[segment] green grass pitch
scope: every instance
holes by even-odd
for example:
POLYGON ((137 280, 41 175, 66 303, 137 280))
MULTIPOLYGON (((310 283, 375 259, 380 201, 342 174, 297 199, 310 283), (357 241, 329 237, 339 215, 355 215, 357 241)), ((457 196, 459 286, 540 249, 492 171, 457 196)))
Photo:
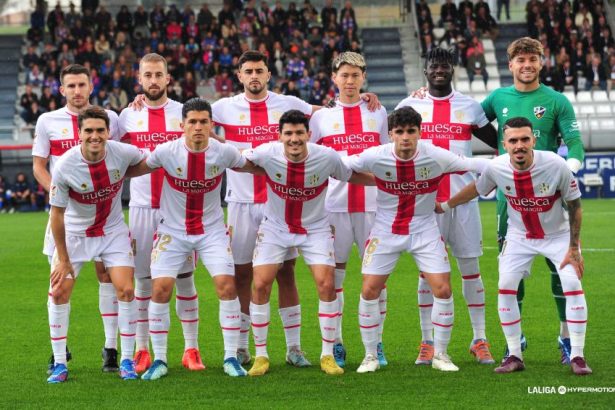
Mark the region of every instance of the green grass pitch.
MULTIPOLYGON (((449 353, 460 368, 459 373, 447 374, 413 364, 420 339, 416 296, 417 270, 409 255, 403 256, 389 281, 388 314, 385 325, 384 344, 389 366, 373 374, 359 375, 355 372, 364 354, 356 319, 360 284, 359 260, 355 252, 349 265, 345 286, 346 304, 343 328, 348 354, 347 373, 340 377, 327 376, 319 371, 320 337, 316 312, 317 302, 315 287, 302 260, 297 263, 297 274, 303 314, 302 345, 315 367, 295 370, 284 363, 285 348, 274 289, 269 349, 272 366, 269 374, 260 378, 231 379, 222 372, 222 339, 218 324, 218 305, 209 277, 201 266, 196 273, 200 302, 200 345, 207 371, 191 373, 180 366, 183 344, 180 325, 173 312, 169 343, 169 376, 157 382, 122 381, 116 374, 102 374, 100 352, 104 338, 98 309, 97 284, 91 263, 83 270, 73 295, 68 343, 75 357, 70 363, 69 381, 63 385, 47 385, 45 371, 50 348, 46 306, 48 267, 46 259, 40 252, 46 221, 45 213, 0 215, 0 277, 2 281, 0 323, 0 408, 187 408, 200 407, 245 408, 416 408, 552 408, 565 406, 575 408, 612 408, 615 397, 615 323, 613 314, 615 297, 613 262, 615 254, 615 202, 611 200, 587 201, 584 205, 582 237, 586 267, 584 286, 590 310, 585 354, 595 374, 582 378, 573 376, 568 367, 560 365, 556 339, 559 327, 555 305, 550 294, 549 276, 543 260, 537 258, 532 276, 527 282, 522 326, 530 344, 525 356, 527 371, 509 375, 495 375, 492 366, 477 365, 467 350, 472 336, 468 313, 462 296, 459 273, 453 268, 452 278, 456 317, 449 353), (612 392, 594 393, 538 394, 559 387, 608 387, 612 392)), ((486 286, 487 310, 487 332, 496 359, 500 360, 505 341, 497 317, 497 275, 494 203, 481 203, 485 250, 481 262, 481 273, 486 286)))

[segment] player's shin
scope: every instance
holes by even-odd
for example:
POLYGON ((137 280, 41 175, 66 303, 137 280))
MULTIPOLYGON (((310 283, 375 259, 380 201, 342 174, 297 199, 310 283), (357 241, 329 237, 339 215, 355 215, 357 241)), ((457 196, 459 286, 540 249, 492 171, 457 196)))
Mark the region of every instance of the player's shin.
POLYGON ((499 282, 498 307, 499 316, 502 327, 507 343, 510 355, 515 356, 522 360, 521 343, 520 339, 521 335, 521 319, 519 307, 517 301, 517 291, 521 275, 512 275, 501 274, 499 282))
POLYGON ((148 350, 149 340, 148 308, 151 300, 152 282, 150 278, 135 278, 135 298, 137 306, 137 325, 135 341, 136 339, 136 351, 148 350))
POLYGON ((241 324, 240 307, 239 299, 236 297, 231 300, 219 300, 219 320, 223 335, 224 347, 224 359, 232 358, 236 358, 241 324))
POLYGON ((192 348, 198 349, 199 308, 198 301, 198 297, 194 281, 194 274, 184 278, 178 278, 176 281, 176 313, 181 323, 185 342, 185 350, 192 348))
POLYGON ((382 343, 383 332, 384 324, 386 318, 387 310, 387 302, 388 294, 386 286, 384 286, 381 292, 378 301, 380 314, 381 320, 380 318, 380 323, 378 327, 378 343, 382 343))
POLYGON ((379 336, 378 332, 381 321, 381 317, 379 303, 379 299, 366 300, 360 295, 359 309, 358 314, 361 337, 366 351, 366 355, 370 354, 376 357, 377 353, 377 345, 379 341, 379 336))
POLYGON ((104 347, 108 349, 117 349, 118 314, 118 302, 114 285, 111 283, 107 283, 99 282, 99 310, 102 318, 105 336, 105 343, 104 347))
POLYGON ((473 340, 486 339, 485 328, 485 295, 483 282, 479 270, 478 257, 474 258, 457 258, 458 266, 462 276, 462 292, 467 304, 473 331, 473 340))
POLYGON ((149 307, 149 329, 154 356, 156 360, 160 360, 167 363, 167 342, 170 325, 169 303, 158 303, 151 301, 149 307))
POLYGON ((431 317, 434 327, 434 354, 437 355, 440 353, 446 354, 448 345, 450 341, 454 319, 454 308, 453 297, 452 294, 448 299, 434 297, 434 303, 431 317))
POLYGON ((119 309, 118 316, 118 321, 121 343, 121 360, 127 359, 132 360, 134 353, 135 340, 137 321, 136 301, 134 299, 130 302, 118 300, 119 309))
POLYGON ((296 347, 300 348, 301 344, 300 334, 301 328, 301 306, 299 305, 279 309, 279 313, 284 330, 286 340, 287 350, 288 352, 292 347, 296 347))
POLYGON ((256 353, 256 356, 268 357, 267 348, 267 341, 268 329, 270 321, 270 306, 269 302, 265 304, 259 305, 252 302, 250 304, 250 316, 252 325, 252 329, 256 353))
POLYGON ((342 330, 342 321, 344 305, 344 297, 343 284, 345 279, 346 273, 346 269, 336 268, 334 271, 334 285, 338 303, 338 307, 340 318, 339 325, 337 328, 335 336, 335 343, 343 343, 342 330))
POLYGON ((587 321, 588 316, 586 300, 581 286, 581 282, 575 277, 567 276, 562 279, 563 293, 566 299, 566 312, 568 327, 570 335, 571 351, 571 358, 578 357, 584 357, 584 350, 587 321))
POLYGON ((66 342, 68 330, 70 306, 70 303, 57 305, 50 301, 48 309, 49 317, 50 334, 52 349, 54 356, 55 363, 66 364, 66 342))
POLYGON ((418 303, 420 318, 420 324, 423 341, 433 341, 433 336, 434 326, 432 320, 432 312, 434 300, 431 288, 428 282, 421 273, 419 277, 417 294, 418 298, 418 303))
POLYGON ((321 357, 326 356, 333 355, 333 347, 335 340, 335 336, 336 330, 339 324, 339 319, 338 302, 335 300, 328 302, 321 300, 319 302, 319 314, 318 312, 322 341, 322 348, 321 357))

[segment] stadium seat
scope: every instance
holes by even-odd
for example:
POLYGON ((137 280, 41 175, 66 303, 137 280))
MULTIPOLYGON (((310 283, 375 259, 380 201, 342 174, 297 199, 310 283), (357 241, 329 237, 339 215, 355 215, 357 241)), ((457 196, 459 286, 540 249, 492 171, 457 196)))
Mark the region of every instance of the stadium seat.
POLYGON ((566 96, 569 101, 574 104, 577 100, 576 101, 576 96, 574 92, 570 91, 565 91, 564 90, 563 95, 566 96))
POLYGON ((488 54, 494 51, 494 45, 492 40, 486 38, 482 40, 482 41, 485 53, 488 54))
POLYGON ((485 58, 487 65, 496 65, 497 63, 496 57, 494 52, 486 52, 485 54, 485 58))
POLYGON ((455 89, 456 87, 456 90, 462 93, 468 93, 471 91, 469 82, 467 81, 460 81, 462 80, 458 81, 457 82, 455 89))
POLYGON ((581 105, 579 110, 581 115, 592 115, 596 113, 596 110, 594 105, 581 105))
POLYGON ((595 91, 593 91, 592 96, 594 102, 608 102, 609 100, 608 96, 606 92, 607 91, 597 90, 595 91))
POLYGON ((576 116, 577 115, 578 117, 579 113, 579 106, 575 105, 573 105, 573 110, 576 116))
POLYGON ((608 119, 603 119, 599 120, 599 128, 603 130, 607 130, 611 131, 615 129, 615 119, 610 118, 608 119))
POLYGON ((480 92, 485 92, 486 88, 484 83, 482 79, 482 77, 477 76, 474 81, 470 84, 470 88, 473 93, 480 92))
POLYGON ((592 96, 590 91, 579 91, 577 94, 577 102, 582 103, 591 103, 592 101, 592 96))
POLYGON ((487 97, 487 94, 483 93, 475 93, 474 92, 473 97, 476 101, 481 102, 487 97))
POLYGON ((486 68, 490 79, 499 79, 500 77, 499 72, 497 66, 487 66, 486 68))
POLYGON ((611 105, 610 103, 604 103, 600 104, 597 104, 596 107, 596 113, 599 114, 603 114, 610 115, 612 114, 611 105))
POLYGON ((487 87, 487 91, 492 91, 496 89, 501 87, 501 83, 499 78, 494 78, 496 79, 489 79, 488 82, 487 87))
POLYGON ((455 71, 456 73, 457 80, 466 80, 468 79, 467 70, 463 67, 456 67, 455 71))

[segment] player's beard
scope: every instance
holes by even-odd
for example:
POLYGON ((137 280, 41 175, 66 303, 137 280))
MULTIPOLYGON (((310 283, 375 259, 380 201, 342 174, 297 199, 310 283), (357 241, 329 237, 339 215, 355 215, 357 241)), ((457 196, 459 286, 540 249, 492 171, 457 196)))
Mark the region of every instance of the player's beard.
POLYGON ((161 99, 162 97, 166 96, 166 88, 161 88, 163 89, 159 89, 157 93, 148 92, 148 91, 144 89, 143 92, 147 99, 151 101, 157 101, 161 99))
POLYGON ((249 92, 255 95, 257 95, 263 92, 264 89, 265 91, 266 85, 267 84, 262 85, 259 81, 258 86, 256 82, 251 82, 253 83, 249 83, 247 88, 249 92))

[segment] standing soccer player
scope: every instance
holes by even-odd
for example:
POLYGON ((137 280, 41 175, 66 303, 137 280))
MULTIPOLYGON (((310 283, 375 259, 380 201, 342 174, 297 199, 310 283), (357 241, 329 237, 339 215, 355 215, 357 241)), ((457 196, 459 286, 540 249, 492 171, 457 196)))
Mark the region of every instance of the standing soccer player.
POLYGON ((233 257, 231 251, 229 234, 225 226, 220 197, 222 175, 228 167, 250 169, 249 165, 236 148, 209 138, 212 126, 211 107, 205 99, 195 98, 185 103, 182 109, 182 127, 185 137, 159 145, 144 163, 129 174, 130 176, 144 174, 159 168, 165 170, 160 207, 160 222, 158 226, 151 259, 151 270, 153 290, 149 310, 150 331, 155 359, 151 366, 141 377, 145 380, 155 380, 167 375, 167 338, 170 325, 169 301, 177 277, 187 260, 192 262, 196 251, 212 277, 220 302, 219 318, 224 341, 224 371, 231 376, 246 376, 247 372, 241 366, 236 358, 240 327, 240 306, 235 286, 233 257))
MULTIPOLYGON (((151 360, 148 345, 149 337, 148 308, 152 294, 150 259, 155 234, 161 218, 159 212, 164 175, 164 171, 160 169, 150 174, 131 179, 130 184, 129 224, 132 238, 132 244, 135 255, 135 292, 138 308, 138 318, 135 361, 136 371, 141 374, 151 366, 151 360)), ((121 140, 127 142, 146 152, 153 152, 159 144, 179 138, 183 132, 180 126, 182 119, 182 104, 167 97, 167 86, 170 80, 165 58, 153 52, 142 57, 139 66, 139 82, 143 90, 143 109, 127 108, 122 111, 119 118, 121 140)), ((194 259, 186 259, 177 277, 176 284, 176 313, 182 325, 185 344, 182 365, 191 370, 204 370, 198 346, 199 311, 198 298, 193 275, 194 259)))
MULTIPOLYGON (((323 109, 315 112, 310 121, 311 141, 334 149, 342 156, 357 154, 368 148, 389 142, 386 111, 383 107, 371 112, 359 94, 366 77, 366 62, 360 54, 352 52, 344 52, 332 61, 332 79, 339 91, 339 97, 334 108, 323 109)), ((337 364, 341 367, 345 367, 346 350, 343 344, 341 319, 343 315, 344 299, 343 284, 346 273, 346 265, 353 243, 357 244, 361 258, 375 216, 376 206, 376 188, 348 183, 331 178, 324 206, 329 214, 329 221, 334 230, 335 270, 335 288, 339 304, 340 322, 335 336, 334 355, 337 364)), ((378 358, 382 367, 387 364, 382 347, 382 329, 386 312, 386 287, 382 292, 379 299, 382 320, 379 331, 378 358)))
MULTIPOLYGON (((396 108, 408 106, 413 108, 422 115, 421 132, 421 139, 426 140, 437 146, 459 155, 472 157, 472 134, 495 149, 497 145, 497 133, 486 117, 479 103, 470 97, 452 90, 452 80, 454 72, 452 52, 439 48, 434 48, 427 54, 424 72, 428 85, 426 98, 408 97, 400 102, 396 108)), ((478 202, 475 200, 453 210, 436 216, 440 231, 446 243, 450 246, 462 277, 462 291, 467 304, 473 331, 473 339, 470 344, 470 351, 481 364, 495 364, 487 341, 485 327, 485 294, 479 266, 479 258, 482 254, 482 230, 478 202)), ((433 337, 434 326, 431 319, 433 300, 432 291, 423 273, 419 274, 418 301, 422 339, 418 359, 414 362, 418 365, 430 365, 434 354, 433 337)), ((445 201, 476 178, 471 172, 443 176, 439 184, 436 200, 441 203, 445 201)))
POLYGON ((441 205, 439 210, 451 209, 474 198, 480 194, 487 194, 497 187, 502 191, 507 202, 510 225, 499 256, 499 286, 498 308, 501 324, 508 344, 509 354, 495 371, 499 373, 507 373, 523 370, 524 366, 521 345, 521 315, 516 299, 519 282, 528 275, 535 255, 542 255, 554 263, 561 281, 566 302, 566 311, 571 343, 571 369, 575 375, 584 375, 593 373, 585 361, 583 352, 585 341, 587 318, 587 305, 580 281, 584 272, 584 265, 579 242, 581 226, 581 194, 566 162, 555 153, 535 150, 537 139, 531 121, 523 117, 512 117, 502 124, 504 135, 503 147, 507 153, 491 161, 477 181, 472 183, 448 201, 441 205), (561 206, 564 200, 567 205, 567 211, 561 206))
POLYGON ((364 254, 362 268, 363 282, 359 306, 359 323, 366 354, 357 372, 363 373, 376 371, 380 366, 377 356, 378 330, 381 319, 379 304, 379 295, 402 252, 406 251, 412 254, 418 267, 428 282, 434 295, 434 303, 431 320, 435 326, 434 337, 435 353, 431 364, 434 368, 443 371, 459 371, 447 354, 454 318, 453 298, 450 285, 450 266, 444 242, 440 234, 434 212, 436 193, 444 175, 448 173, 480 169, 487 161, 460 157, 446 150, 421 140, 421 117, 412 107, 403 107, 390 114, 388 120, 389 135, 393 142, 385 145, 368 149, 362 153, 348 157, 348 163, 354 172, 369 172, 374 174, 378 188, 376 216, 364 254))
MULTIPOLYGON (((60 157, 73 147, 80 143, 78 121, 78 114, 90 105, 89 100, 93 87, 88 69, 78 64, 73 64, 64 68, 60 75, 61 86, 60 91, 66 99, 66 106, 57 110, 43 114, 37 122, 32 152, 33 158, 33 172, 37 182, 49 192, 55 166, 60 157)), ((118 371, 117 352, 118 306, 115 290, 110 277, 101 262, 96 262, 95 267, 99 285, 99 308, 102 318, 105 336, 105 343, 102 351, 103 363, 102 370, 109 372, 118 371)), ((114 111, 106 110, 109 119, 110 139, 119 141, 118 116, 114 111)), ((50 263, 55 247, 52 232, 48 223, 43 249, 43 253, 47 256, 50 263)), ((55 366, 53 353, 49 361, 48 371, 50 375, 55 366)), ((67 351, 69 361, 72 355, 67 351)))
POLYGON ((132 358, 134 351, 134 339, 136 327, 136 306, 134 300, 133 277, 134 265, 128 228, 124 222, 120 195, 127 167, 136 165, 144 159, 138 149, 113 141, 109 141, 109 117, 101 107, 88 107, 78 116, 78 127, 81 144, 68 150, 56 164, 50 188, 50 224, 55 243, 55 250, 52 258, 50 283, 52 296, 49 308, 49 321, 51 341, 55 364, 48 383, 62 383, 68 378, 66 347, 70 309, 70 299, 75 281, 84 263, 97 257, 101 259, 108 271, 117 294, 119 308, 118 319, 121 342, 120 376, 124 379, 136 379, 132 358))
POLYGON ((333 375, 343 374, 343 369, 337 365, 333 356, 336 329, 339 324, 339 308, 334 286, 334 260, 333 237, 324 205, 328 182, 330 176, 343 181, 362 182, 343 163, 341 158, 333 149, 310 143, 308 118, 301 111, 291 110, 284 113, 279 120, 279 142, 274 142, 243 152, 248 159, 265 170, 268 190, 268 199, 264 211, 264 217, 259 229, 253 258, 254 274, 254 284, 250 309, 256 352, 254 364, 248 373, 252 376, 261 376, 269 370, 269 359, 267 351, 267 337, 270 320, 270 292, 277 273, 289 249, 295 247, 300 250, 316 282, 319 299, 319 319, 322 338, 321 368, 325 373, 333 375))
MULTIPOLYGON (((489 120, 498 119, 498 144, 500 154, 505 153, 503 145, 503 125, 510 118, 520 116, 530 120, 536 140, 536 149, 556 152, 560 144, 560 136, 568 148, 567 166, 575 174, 580 169, 584 156, 584 150, 578 125, 572 106, 565 96, 549 87, 539 83, 539 74, 542 68, 543 48, 539 41, 526 37, 513 41, 508 48, 509 68, 513 75, 514 85, 493 91, 481 104, 489 120)), ((566 316, 566 299, 563 294, 562 285, 555 264, 547 258, 546 261, 551 273, 551 285, 560 318, 560 334, 558 339, 562 364, 570 364, 570 339, 566 316)), ((507 205, 503 192, 499 191, 497 195, 498 229, 498 239, 501 247, 507 231, 507 205)), ((517 296, 520 310, 524 295, 524 285, 522 279, 517 296)), ((522 347, 527 345, 522 334, 522 347)))

